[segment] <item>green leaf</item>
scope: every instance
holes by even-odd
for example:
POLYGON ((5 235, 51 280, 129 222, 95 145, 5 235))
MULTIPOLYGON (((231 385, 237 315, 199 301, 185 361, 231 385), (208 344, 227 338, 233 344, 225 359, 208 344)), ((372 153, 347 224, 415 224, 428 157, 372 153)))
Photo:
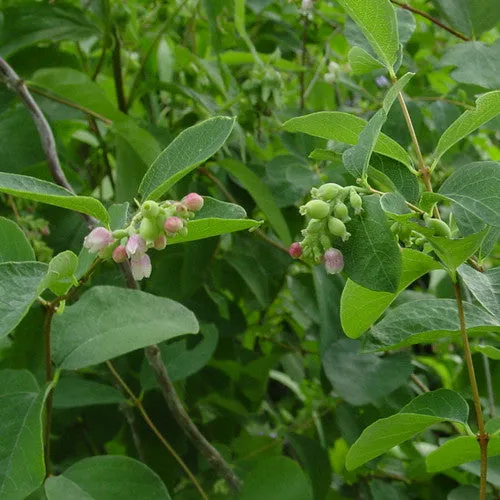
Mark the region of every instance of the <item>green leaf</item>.
POLYGON ((363 196, 363 212, 346 224, 347 230, 352 234, 348 241, 338 245, 344 256, 344 271, 350 279, 367 288, 378 291, 395 292, 399 284, 401 272, 401 253, 398 245, 388 225, 385 214, 380 205, 380 200, 378 195, 363 196))
POLYGON ((409 355, 404 353, 383 357, 376 354, 370 354, 360 353, 362 343, 344 338, 337 342, 332 343, 326 351, 322 358, 323 368, 336 393, 351 405, 358 406, 373 404, 378 400, 386 396, 401 386, 406 384, 413 370, 409 355))
POLYGON ((402 249, 402 271, 400 281, 396 292, 377 292, 361 286, 349 279, 342 293, 340 310, 342 325, 345 334, 351 338, 356 338, 363 334, 376 321, 399 294, 418 278, 432 270, 441 268, 440 264, 426 254, 410 249, 402 249))
MULTIPOLYGON (((342 112, 324 111, 322 112, 313 113, 300 117, 293 118, 284 123, 283 128, 289 132, 300 132, 317 137, 341 142, 352 145, 356 144, 362 131, 368 123, 364 120, 354 115, 342 112)), ((411 169, 412 164, 407 152, 394 140, 382 133, 381 133, 372 150, 399 161, 411 169)))
POLYGON ((100 201, 94 198, 83 196, 76 196, 69 191, 55 184, 32 177, 0 172, 0 192, 10 194, 22 198, 36 201, 80 212, 97 218, 105 224, 107 224, 109 219, 107 211, 100 201))
POLYGON ((384 67, 382 63, 373 57, 367 52, 362 48, 358 46, 353 46, 350 50, 348 54, 348 61, 351 68, 352 74, 357 75, 362 75, 370 72, 384 67))
MULTIPOLYGON (((478 98, 474 109, 466 111, 447 128, 440 138, 436 149, 434 153, 434 158, 431 169, 434 169, 443 154, 451 148, 455 144, 481 126, 497 116, 500 112, 500 90, 487 93, 478 98)), ((472 166, 478 164, 472 164, 467 167, 463 167, 466 171, 471 169, 472 166)), ((456 170, 456 173, 461 172, 463 168, 456 170)))
POLYGON ((181 132, 155 160, 143 178, 139 187, 139 193, 146 199, 158 199, 173 185, 199 165, 208 159, 221 148, 229 136, 235 124, 235 118, 219 116, 204 121, 181 132))
POLYGON ((497 216, 500 212, 500 162, 477 162, 462 167, 454 171, 451 176, 446 179, 439 190, 439 194, 443 195, 450 199, 454 202, 475 215, 491 226, 500 227, 500 217, 497 216))
POLYGON ((467 42, 454 45, 448 48, 442 57, 439 64, 441 67, 452 66, 456 66, 450 75, 454 80, 465 84, 478 85, 487 89, 497 89, 500 85, 500 76, 496 70, 500 61, 500 40, 498 40, 490 46, 480 42, 467 42))
MULTIPOLYGON (((370 330, 368 348, 385 349, 394 349, 419 343, 432 343, 442 338, 454 338, 459 336, 460 328, 455 299, 422 299, 405 303, 389 311, 385 317, 370 330)), ((500 332, 500 322, 481 308, 469 303, 463 303, 468 335, 477 335, 494 332, 500 332)))
POLYGON ((126 402, 123 395, 114 387, 83 378, 79 376, 64 376, 59 379, 55 388, 53 406, 58 409, 78 408, 96 405, 118 404, 126 402))
POLYGON ((42 484, 45 476, 42 417, 47 391, 40 391, 36 380, 32 374, 26 370, 1 370, 0 375, 0 420, 2 424, 0 428, 0 492, 1 500, 17 500, 25 498, 42 484))
POLYGON ((0 217, 0 263, 12 261, 18 262, 27 261, 34 261, 35 257, 34 252, 26 236, 19 226, 15 222, 3 217, 0 217))
POLYGON ((0 300, 0 338, 10 333, 19 323, 27 313, 32 304, 38 296, 38 288, 47 271, 47 264, 36 262, 28 262, 16 263, 10 262, 0 264, 0 284, 2 292, 2 296, 0 300))
POLYGON ((404 197, 400 193, 389 192, 381 196, 380 200, 382 208, 386 214, 393 219, 398 220, 405 220, 409 217, 414 217, 415 213, 410 210, 406 204, 404 197))
POLYGON ((76 280, 75 275, 78 265, 78 258, 72 251, 66 251, 58 254, 50 261, 47 273, 39 286, 39 293, 48 288, 58 296, 61 296, 67 293, 70 288, 75 284, 76 280))
POLYGON ((306 477, 297 462, 285 457, 276 457, 268 458, 258 463, 258 465, 246 475, 242 491, 238 499, 241 500, 274 500, 278 499, 297 500, 312 500, 312 493, 306 477))
POLYGON ((500 317, 500 267, 490 269, 485 272, 480 272, 467 265, 463 265, 458 268, 458 272, 464 283, 472 294, 484 308, 494 316, 500 317))
MULTIPOLYGON (((472 436, 459 436, 459 437, 448 440, 436 450, 429 454, 426 458, 427 471, 433 473, 438 472, 476 460, 481 460, 480 448, 477 439, 472 436)), ((500 455, 500 437, 491 437, 489 441, 487 450, 489 457, 497 455, 500 455)))
POLYGON ((22 48, 45 41, 53 43, 65 40, 70 40, 74 42, 95 36, 99 36, 99 29, 87 19, 83 11, 69 4, 59 4, 53 5, 32 2, 2 9, 3 18, 2 29, 0 33, 0 56, 6 58, 22 48))
POLYGON ((452 26, 470 37, 477 37, 482 33, 494 27, 500 20, 500 6, 496 0, 433 0, 444 16, 448 19, 452 26))
POLYGON ((92 287, 77 303, 66 308, 64 314, 53 319, 52 350, 54 362, 63 369, 74 370, 94 365, 132 351, 182 335, 199 332, 197 320, 189 310, 180 304, 166 298, 158 297, 137 290, 123 289, 110 286, 92 287))
POLYGON ((400 79, 389 89, 384 98, 382 108, 375 113, 360 134, 356 145, 346 150, 343 154, 343 161, 345 166, 349 173, 356 177, 360 176, 365 177, 367 172, 371 155, 381 133, 381 129, 387 119, 388 114, 395 100, 400 92, 414 75, 414 73, 407 73, 400 79))
POLYGON ((417 176, 404 165, 400 162, 383 155, 372 153, 370 160, 370 167, 368 171, 369 179, 379 184, 382 190, 387 191, 396 191, 403 195, 406 200, 412 203, 416 203, 420 196, 420 186, 417 176))
POLYGON ((366 428, 358 439, 349 450, 346 459, 346 470, 352 470, 381 455, 396 446, 406 441, 416 434, 424 430, 430 425, 446 421, 453 421, 467 426, 468 410, 467 402, 456 392, 446 389, 439 390, 423 394, 413 400, 396 414, 389 417, 378 420, 366 428))
POLYGON ((235 26, 237 30, 239 35, 243 38, 247 36, 246 32, 245 23, 245 0, 234 0, 234 16, 235 26))
MULTIPOLYGON (((220 61, 226 65, 231 66, 238 66, 242 65, 255 64, 255 59, 253 53, 232 50, 228 50, 223 52, 219 55, 220 61)), ((259 59, 265 63, 272 63, 276 70, 291 72, 301 72, 305 71, 305 67, 292 61, 281 58, 276 58, 275 54, 257 53, 259 59)))
POLYGON ((485 345, 479 344, 481 345, 473 345, 471 348, 473 352, 478 352, 483 354, 489 358, 495 360, 500 360, 500 349, 496 347, 489 345, 485 345))
POLYGON ((232 159, 226 159, 217 163, 240 181, 245 189, 249 192, 259 207, 269 220, 269 223, 273 228, 278 236, 286 246, 290 245, 292 240, 288 226, 284 217, 276 203, 272 194, 269 189, 256 174, 242 163, 232 159))
POLYGON ((463 238, 456 239, 452 239, 445 237, 434 236, 432 229, 420 225, 412 222, 408 222, 407 226, 420 234, 424 235, 443 264, 454 274, 457 268, 479 249, 484 239, 488 232, 488 228, 476 234, 472 234, 463 238))
POLYGON ((251 219, 247 219, 245 210, 238 205, 219 201, 208 197, 204 197, 205 202, 203 208, 196 214, 196 218, 187 222, 188 235, 184 236, 177 236, 168 240, 168 245, 198 240, 238 231, 245 230, 258 227, 262 222, 251 219))
POLYGON ((305 436, 294 433, 289 433, 287 438, 297 455, 300 462, 303 466, 308 475, 313 492, 313 496, 314 500, 324 500, 327 496, 330 487, 332 472, 328 454, 326 450, 315 440, 305 436))
MULTIPOLYGON (((178 339, 160 344, 161 357, 167 369, 170 379, 175 382, 186 378, 202 369, 208 362, 211 358, 218 344, 219 336, 217 328, 210 323, 209 325, 202 325, 200 333, 195 339, 191 337, 178 339)), ((142 365, 140 378, 142 389, 146 391, 157 387, 156 379, 152 369, 145 359, 142 365)))
POLYGON ((391 70, 397 59, 399 48, 399 43, 398 28, 395 10, 388 0, 339 0, 339 2, 361 30, 375 52, 381 59, 387 68, 391 70))
POLYGON ((119 204, 112 204, 108 211, 110 219, 109 226, 112 231, 126 227, 129 222, 130 210, 130 204, 127 202, 119 204))
POLYGON ((139 498, 159 500, 171 500, 169 493, 160 477, 151 469, 137 460, 124 456, 109 456, 98 456, 84 459, 76 463, 64 471, 62 475, 49 477, 45 483, 45 492, 48 500, 110 500, 114 499, 127 500, 135 500, 139 498))

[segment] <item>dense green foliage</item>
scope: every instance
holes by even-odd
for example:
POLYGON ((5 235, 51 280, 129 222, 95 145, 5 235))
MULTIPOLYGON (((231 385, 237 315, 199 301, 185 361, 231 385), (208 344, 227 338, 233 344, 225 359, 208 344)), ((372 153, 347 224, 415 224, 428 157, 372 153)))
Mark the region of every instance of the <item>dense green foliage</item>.
POLYGON ((498 0, 410 0, 409 5, 383 0, 72 0, 60 1, 2 0, 0 7, 0 500, 224 499, 261 500, 459 500, 500 498, 500 245, 500 11, 498 0), (57 153, 47 152, 52 129, 57 153))

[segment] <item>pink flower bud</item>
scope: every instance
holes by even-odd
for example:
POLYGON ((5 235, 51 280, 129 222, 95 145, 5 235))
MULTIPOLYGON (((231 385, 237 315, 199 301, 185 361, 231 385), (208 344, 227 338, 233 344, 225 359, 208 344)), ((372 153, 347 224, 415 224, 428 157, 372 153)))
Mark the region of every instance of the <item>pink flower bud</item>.
POLYGON ((192 192, 185 196, 182 200, 182 202, 187 209, 194 212, 198 211, 203 207, 204 201, 203 197, 196 193, 192 192))
POLYGON ((176 216, 172 216, 167 218, 164 225, 164 228, 167 233, 176 233, 180 231, 184 226, 184 221, 180 218, 176 216))
POLYGON ((139 281, 145 278, 149 278, 151 274, 152 268, 150 259, 148 255, 144 254, 139 258, 135 258, 135 257, 131 259, 131 268, 132 274, 135 279, 139 281))
POLYGON ((325 268, 328 274, 335 274, 339 273, 343 270, 344 264, 344 260, 343 255, 340 250, 333 248, 329 248, 324 254, 324 262, 325 268))
POLYGON ((295 242, 290 246, 288 251, 290 256, 293 258, 297 259, 301 257, 303 251, 302 246, 300 242, 295 242))
POLYGON ((141 236, 137 234, 133 234, 128 240, 126 246, 126 252, 129 257, 135 257, 139 258, 143 256, 147 249, 145 240, 141 236))
POLYGON ((166 246, 167 244, 167 240, 165 236, 164 235, 160 235, 154 242, 154 248, 157 250, 163 250, 166 246))
POLYGON ((90 232, 85 238, 84 241, 83 246, 88 249, 90 253, 96 253, 110 245, 114 240, 112 233, 103 227, 97 227, 90 232))
POLYGON ((112 256, 113 260, 117 263, 121 263, 125 261, 128 257, 126 249, 124 245, 120 245, 114 249, 112 256))

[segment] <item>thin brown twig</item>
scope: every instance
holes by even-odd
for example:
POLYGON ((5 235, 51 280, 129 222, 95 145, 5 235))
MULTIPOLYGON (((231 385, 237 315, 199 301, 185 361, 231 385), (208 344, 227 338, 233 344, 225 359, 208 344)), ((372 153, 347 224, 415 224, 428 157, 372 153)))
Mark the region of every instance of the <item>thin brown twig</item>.
POLYGON ((0 57, 0 74, 9 89, 16 93, 23 103, 33 120, 39 133, 42 144, 52 176, 60 186, 61 186, 72 192, 72 189, 61 167, 58 156, 56 146, 55 139, 49 124, 37 104, 28 90, 24 82, 14 70, 4 59, 0 57))
POLYGON ((203 489, 192 472, 182 459, 167 441, 155 425, 144 408, 141 401, 136 397, 134 393, 118 373, 111 361, 106 361, 106 364, 111 373, 119 385, 123 393, 128 396, 134 405, 136 406, 147 425, 155 435, 183 469, 191 480, 203 499, 208 500, 208 496, 203 489))
POLYGON ((239 492, 241 488, 241 481, 219 452, 205 437, 191 419, 184 408, 180 399, 169 377, 165 366, 161 358, 161 353, 158 345, 153 345, 145 348, 146 357, 154 372, 164 398, 173 416, 179 425, 194 445, 207 461, 227 483, 235 493, 239 492))
POLYGON ((410 376, 411 380, 425 393, 430 391, 429 387, 426 386, 418 376, 413 373, 410 376))
POLYGON ((394 4, 402 8, 420 16, 423 17, 431 22, 436 25, 457 37, 465 41, 471 41, 471 39, 465 35, 446 25, 439 20, 435 18, 423 11, 409 5, 405 3, 395 0, 389 0, 394 4))
POLYGON ((27 84, 27 86, 31 92, 32 92, 52 100, 81 111, 88 115, 97 119, 108 125, 112 125, 113 121, 94 111, 90 109, 80 105, 74 102, 61 97, 51 93, 45 91, 39 88, 32 84, 27 84))
POLYGON ((463 345, 464 353, 471 389, 478 428, 477 440, 479 444, 481 457, 480 476, 480 491, 479 500, 486 500, 487 486, 487 468, 488 458, 487 449, 489 440, 489 436, 485 430, 484 419, 482 409, 480 396, 475 373, 469 341, 467 333, 463 304, 461 286, 457 275, 454 285, 457 306, 459 319, 461 336, 463 345))

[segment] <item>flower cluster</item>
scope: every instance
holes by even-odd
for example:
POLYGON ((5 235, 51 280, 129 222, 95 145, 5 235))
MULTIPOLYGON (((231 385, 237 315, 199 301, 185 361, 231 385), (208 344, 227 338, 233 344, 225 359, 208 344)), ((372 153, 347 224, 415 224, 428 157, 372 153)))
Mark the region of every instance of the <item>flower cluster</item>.
POLYGON ((199 211, 203 206, 204 201, 202 197, 196 193, 189 193, 180 202, 170 200, 158 203, 150 200, 143 203, 126 229, 111 231, 103 227, 98 227, 92 230, 84 239, 84 247, 88 249, 90 253, 97 253, 102 260, 112 258, 117 264, 130 260, 132 274, 136 280, 140 280, 151 275, 151 261, 147 253, 150 248, 162 250, 166 247, 168 239, 180 235, 185 236, 187 232, 186 222, 195 216, 195 212, 199 211))
POLYGON ((344 242, 348 240, 350 236, 345 224, 351 220, 351 215, 356 216, 362 212, 362 198, 360 194, 365 189, 352 186, 343 187, 334 183, 327 183, 311 190, 312 199, 298 209, 302 215, 306 215, 309 219, 307 226, 302 232, 304 239, 300 242, 293 243, 289 249, 289 254, 294 258, 300 258, 309 263, 316 264, 323 262, 328 273, 335 274, 342 271, 344 264, 343 256, 340 250, 334 247, 334 242, 340 240, 344 242))

